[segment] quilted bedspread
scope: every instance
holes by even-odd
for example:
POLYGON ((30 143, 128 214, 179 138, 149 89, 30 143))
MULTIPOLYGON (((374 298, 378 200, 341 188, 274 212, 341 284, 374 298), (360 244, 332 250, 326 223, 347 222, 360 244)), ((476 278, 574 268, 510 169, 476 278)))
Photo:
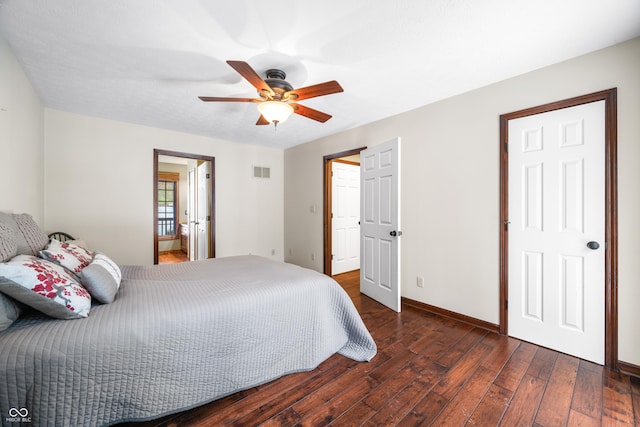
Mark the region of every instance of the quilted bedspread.
POLYGON ((289 373, 311 370, 336 352, 358 361, 369 361, 376 353, 376 346, 347 294, 332 278, 311 270, 255 256, 241 256, 179 264, 152 266, 123 266, 123 283, 113 303, 94 306, 88 319, 56 320, 33 313, 23 317, 0 334, 0 424, 15 426, 15 418, 26 414, 32 426, 83 426, 110 425, 118 422, 150 419, 196 406, 269 381, 289 373))

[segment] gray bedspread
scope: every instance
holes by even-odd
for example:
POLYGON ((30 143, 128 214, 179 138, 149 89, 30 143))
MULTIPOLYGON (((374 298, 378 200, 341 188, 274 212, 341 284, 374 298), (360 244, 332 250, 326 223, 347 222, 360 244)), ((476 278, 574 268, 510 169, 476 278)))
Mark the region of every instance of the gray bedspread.
POLYGON ((237 391, 264 383, 289 373, 310 370, 336 352, 358 361, 369 361, 376 353, 376 346, 347 294, 332 278, 311 270, 254 256, 240 256, 172 265, 123 267, 123 281, 114 303, 93 307, 88 319, 57 320, 34 314, 22 318, 0 334, 0 423, 16 427, 10 415, 26 409, 32 426, 84 426, 109 425, 117 422, 149 419, 197 406, 237 391))

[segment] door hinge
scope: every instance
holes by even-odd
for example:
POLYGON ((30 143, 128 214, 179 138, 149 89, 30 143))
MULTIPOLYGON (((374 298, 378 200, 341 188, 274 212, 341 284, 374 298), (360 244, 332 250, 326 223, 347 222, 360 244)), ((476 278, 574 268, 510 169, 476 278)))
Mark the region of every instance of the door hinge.
POLYGON ((507 230, 508 232, 508 229, 510 222, 509 220, 504 220, 503 223, 506 231, 507 230))
POLYGON ((508 143, 505 143, 505 152, 509 153, 508 152, 508 143))
POLYGON ((211 221, 211 216, 207 216, 206 219, 207 221, 211 221))
POLYGON ((206 173, 206 179, 210 179, 210 174, 208 173, 206 173))
POLYGON ((505 300, 505 309, 508 309, 508 300, 505 300))

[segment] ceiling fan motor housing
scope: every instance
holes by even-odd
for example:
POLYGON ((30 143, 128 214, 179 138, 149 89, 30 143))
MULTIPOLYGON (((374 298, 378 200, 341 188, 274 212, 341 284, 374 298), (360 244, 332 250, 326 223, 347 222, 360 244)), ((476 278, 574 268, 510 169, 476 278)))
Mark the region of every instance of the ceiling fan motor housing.
MULTIPOLYGON (((272 98, 274 100, 283 100, 284 93, 294 90, 291 84, 284 80, 286 78, 286 74, 284 71, 277 69, 270 69, 266 71, 267 80, 266 78, 265 81, 275 94, 272 98)), ((264 94, 261 93, 260 96, 264 98, 264 94)))

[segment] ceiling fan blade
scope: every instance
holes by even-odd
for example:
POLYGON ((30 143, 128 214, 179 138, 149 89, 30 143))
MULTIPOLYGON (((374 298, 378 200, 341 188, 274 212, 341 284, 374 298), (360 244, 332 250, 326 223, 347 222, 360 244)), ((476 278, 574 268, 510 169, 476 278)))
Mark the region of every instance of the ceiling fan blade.
POLYGON ((319 96, 342 92, 344 91, 338 82, 334 80, 306 87, 295 89, 286 93, 285 97, 291 94, 297 96, 296 100, 301 100, 319 96))
POLYGON ((265 119, 263 115, 260 115, 260 116, 257 122, 256 121, 256 125, 268 125, 271 123, 265 119))
POLYGON ((238 61, 228 60, 227 63, 233 68, 243 77, 250 83, 260 92, 265 91, 272 95, 275 94, 271 88, 255 71, 249 64, 243 61, 238 61))
POLYGON ((200 96, 199 99, 206 102, 261 102, 261 100, 253 98, 236 98, 218 97, 214 97, 200 96))
POLYGON ((319 111, 305 106, 300 104, 290 104, 294 109, 294 113, 298 114, 303 116, 323 123, 330 119, 332 116, 328 114, 319 111))

